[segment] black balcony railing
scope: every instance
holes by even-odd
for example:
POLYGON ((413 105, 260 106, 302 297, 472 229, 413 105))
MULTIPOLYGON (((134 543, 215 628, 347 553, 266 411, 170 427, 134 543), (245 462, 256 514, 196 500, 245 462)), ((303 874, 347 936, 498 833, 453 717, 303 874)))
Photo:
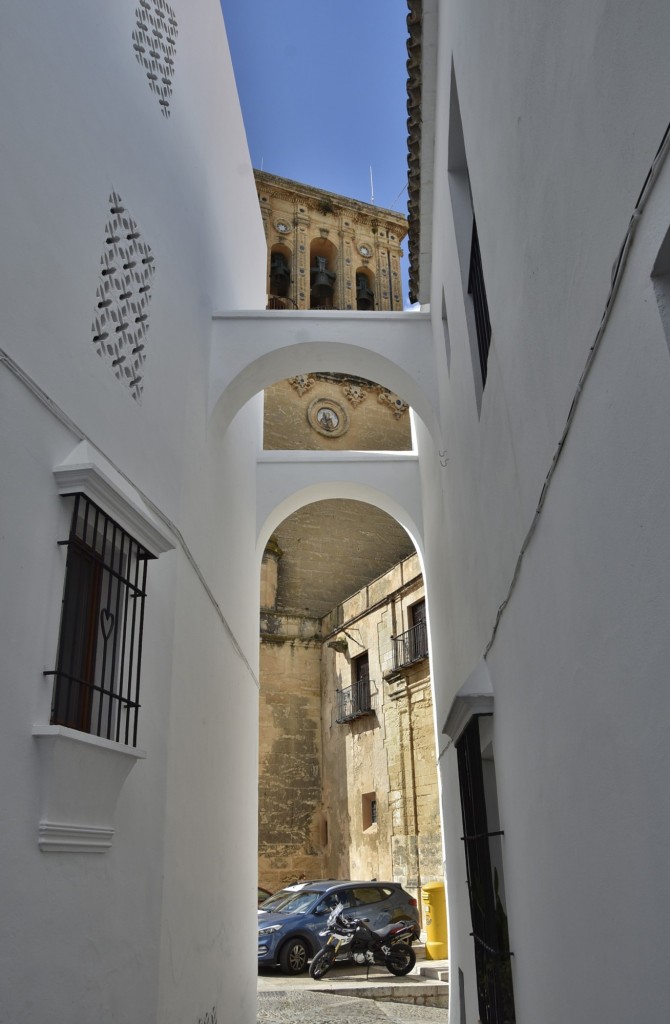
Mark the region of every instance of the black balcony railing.
POLYGON ((392 638, 394 647, 393 651, 394 659, 393 664, 394 670, 402 668, 420 660, 428 657, 428 646, 426 622, 422 620, 404 633, 392 638))
POLYGON ((336 722, 343 723, 373 713, 370 681, 367 677, 355 682, 349 687, 337 691, 337 711, 336 722))

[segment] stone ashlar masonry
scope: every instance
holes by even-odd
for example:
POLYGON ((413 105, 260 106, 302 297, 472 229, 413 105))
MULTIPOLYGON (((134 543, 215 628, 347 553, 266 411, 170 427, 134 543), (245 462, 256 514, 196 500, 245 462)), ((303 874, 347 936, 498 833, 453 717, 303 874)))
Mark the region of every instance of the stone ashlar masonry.
POLYGON ((401 398, 378 385, 358 377, 321 373, 314 373, 278 382, 266 389, 264 399, 264 449, 407 451, 412 447, 411 426, 408 406, 401 398), (340 418, 342 428, 333 434, 319 429, 317 413, 324 406, 333 409, 340 418))
MULTIPOLYGON (((421 885, 443 877, 442 852, 430 670, 427 657, 400 672, 393 670, 393 637, 411 625, 409 609, 425 595, 417 556, 408 557, 318 620, 265 608, 261 615, 261 716, 259 881, 270 889, 300 877, 374 878, 399 881, 421 902, 421 885), (338 723, 338 691, 352 685, 357 657, 368 653, 372 713, 338 723), (370 805, 375 800, 376 821, 370 821, 370 805)), ((264 560, 263 598, 271 598, 280 555, 269 549, 264 560)))
POLYGON ((357 306, 356 293, 356 273, 365 273, 374 297, 374 310, 403 310, 400 267, 401 243, 408 231, 407 219, 398 212, 338 195, 328 191, 256 170, 254 174, 268 247, 268 295, 271 295, 270 260, 272 252, 280 252, 290 267, 290 285, 286 301, 287 308, 310 309, 310 269, 317 255, 326 259, 329 272, 335 273, 333 308, 355 310, 357 306))

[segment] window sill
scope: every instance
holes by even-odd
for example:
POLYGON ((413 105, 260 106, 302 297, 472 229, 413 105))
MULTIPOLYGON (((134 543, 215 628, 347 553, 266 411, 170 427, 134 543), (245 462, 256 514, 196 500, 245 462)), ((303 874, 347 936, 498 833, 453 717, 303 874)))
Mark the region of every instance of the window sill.
POLYGON ((136 762, 147 757, 144 751, 61 726, 34 725, 32 731, 39 750, 42 793, 42 811, 39 827, 38 847, 44 852, 104 853, 111 847, 115 831, 113 824, 118 799, 124 782, 136 762))

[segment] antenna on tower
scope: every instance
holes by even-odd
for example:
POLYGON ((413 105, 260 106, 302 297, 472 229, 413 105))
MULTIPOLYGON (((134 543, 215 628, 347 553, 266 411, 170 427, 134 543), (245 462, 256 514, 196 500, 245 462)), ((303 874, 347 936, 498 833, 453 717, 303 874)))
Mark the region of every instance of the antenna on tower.
POLYGON ((374 197, 374 188, 373 179, 372 168, 370 165, 370 176, 371 198, 371 203, 373 206, 375 202, 374 197))

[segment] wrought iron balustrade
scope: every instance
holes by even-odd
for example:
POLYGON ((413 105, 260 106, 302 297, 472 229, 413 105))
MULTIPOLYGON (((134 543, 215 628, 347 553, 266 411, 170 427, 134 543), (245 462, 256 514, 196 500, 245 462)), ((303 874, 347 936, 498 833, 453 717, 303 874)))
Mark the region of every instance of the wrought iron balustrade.
POLYGON ((394 670, 402 668, 428 657, 428 646, 426 621, 421 621, 402 634, 392 638, 393 644, 394 670))
POLYGON ((336 720, 339 724, 373 713, 374 709, 372 705, 370 680, 365 677, 353 683, 350 687, 337 690, 337 713, 336 720))

